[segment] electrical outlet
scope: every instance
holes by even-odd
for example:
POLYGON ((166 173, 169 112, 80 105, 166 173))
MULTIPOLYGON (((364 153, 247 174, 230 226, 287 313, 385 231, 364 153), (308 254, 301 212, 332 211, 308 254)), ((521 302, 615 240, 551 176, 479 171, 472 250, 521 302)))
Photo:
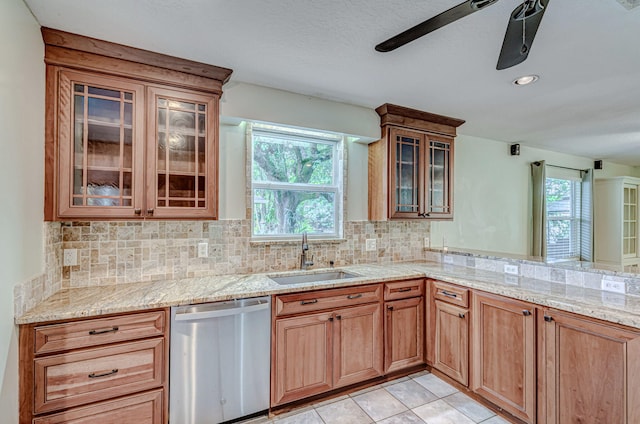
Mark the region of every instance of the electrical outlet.
POLYGON ((447 264, 452 264, 454 263, 454 259, 453 256, 449 255, 445 255, 444 258, 444 263, 447 264))
POLYGON ((63 266, 77 266, 78 262, 77 257, 77 249, 64 249, 63 252, 63 266))
POLYGON ((424 243, 423 247, 425 248, 429 248, 431 247, 430 244, 430 238, 428 237, 424 237, 424 243))
POLYGON ((513 265, 505 264, 504 267, 504 273, 509 274, 518 275, 519 273, 518 265, 513 265))
POLYGON ((208 243, 204 242, 200 243, 198 243, 197 254, 198 258, 204 258, 208 257, 208 243))
POLYGON ((519 284, 519 280, 518 276, 514 275, 504 275, 504 283, 507 284, 511 284, 515 285, 519 284))
POLYGON ((625 283, 622 281, 618 281, 614 280, 612 276, 603 276, 601 283, 601 290, 606 291, 625 294, 625 283))
POLYGON ((366 251, 375 251, 377 247, 376 246, 376 239, 366 239, 366 251))

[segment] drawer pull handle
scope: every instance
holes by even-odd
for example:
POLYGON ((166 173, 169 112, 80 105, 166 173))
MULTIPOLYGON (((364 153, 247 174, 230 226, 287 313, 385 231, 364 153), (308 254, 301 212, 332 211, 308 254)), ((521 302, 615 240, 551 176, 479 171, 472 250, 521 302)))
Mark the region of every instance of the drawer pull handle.
POLYGON ((353 295, 348 295, 347 298, 352 300, 355 299, 361 298, 364 295, 360 294, 357 294, 353 295))
POLYGON ((457 294, 456 293, 452 293, 445 291, 447 290, 442 290, 441 293, 445 296, 456 298, 457 298, 457 294))
POLYGON ((117 374, 119 370, 117 369, 112 369, 111 371, 100 374, 92 373, 87 376, 90 378, 97 378, 104 377, 117 374))
POLYGON ((403 288, 398 290, 398 292, 408 292, 412 290, 412 288, 410 287, 406 287, 408 288, 403 288))
POLYGON ((318 302, 318 300, 316 299, 311 299, 313 300, 306 301, 304 300, 300 302, 301 305, 305 305, 314 304, 318 302))
POLYGON ((532 314, 531 311, 527 310, 524 310, 522 311, 524 316, 530 316, 532 314))
POLYGON ((89 331, 89 335, 96 335, 109 333, 116 332, 119 330, 119 327, 115 326, 110 329, 102 330, 93 330, 89 331))

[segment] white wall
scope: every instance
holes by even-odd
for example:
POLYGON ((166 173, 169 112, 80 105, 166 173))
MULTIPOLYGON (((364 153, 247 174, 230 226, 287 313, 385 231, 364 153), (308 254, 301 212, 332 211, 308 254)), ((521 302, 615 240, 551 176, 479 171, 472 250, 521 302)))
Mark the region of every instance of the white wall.
MULTIPOLYGON (((350 135, 364 142, 376 140, 380 137, 379 115, 372 109, 331 101, 255 85, 232 82, 225 86, 221 104, 220 151, 220 219, 244 219, 246 215, 245 183, 246 185, 245 159, 246 151, 244 119, 267 122, 334 132, 350 135)), ((367 220, 367 170, 368 152, 366 144, 350 141, 347 147, 348 164, 347 179, 347 200, 346 204, 347 220, 367 220)))
POLYGON ((2 207, 0 223, 0 421, 4 423, 18 423, 18 387, 17 328, 13 323, 13 289, 16 284, 42 273, 43 188, 44 140, 44 49, 39 29, 39 25, 21 0, 1 0, 0 5, 0 97, 0 150, 0 172, 2 207))
MULTIPOLYGON (((525 255, 529 254, 530 238, 530 162, 546 159, 548 164, 581 169, 593 167, 593 159, 569 155, 522 146, 520 156, 510 156, 507 143, 463 135, 458 135, 455 144, 454 222, 433 222, 431 226, 431 246, 442 246, 444 236, 446 246, 469 249, 525 255)), ((625 175, 637 175, 639 169, 605 162, 602 170, 595 170, 594 174, 595 178, 625 175)))

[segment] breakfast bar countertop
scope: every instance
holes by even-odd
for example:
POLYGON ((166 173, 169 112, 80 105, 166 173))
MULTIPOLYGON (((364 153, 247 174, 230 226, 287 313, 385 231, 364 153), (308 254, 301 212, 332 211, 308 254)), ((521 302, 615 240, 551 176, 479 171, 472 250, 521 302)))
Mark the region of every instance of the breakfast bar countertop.
POLYGON ((559 283, 428 261, 417 261, 404 263, 351 265, 334 269, 358 275, 357 277, 337 280, 281 285, 272 280, 268 276, 286 276, 331 271, 331 269, 197 277, 191 278, 64 289, 56 293, 22 315, 14 317, 17 324, 40 323, 165 307, 322 289, 360 285, 413 278, 430 278, 533 303, 542 306, 575 313, 640 329, 640 297, 597 290, 559 283))

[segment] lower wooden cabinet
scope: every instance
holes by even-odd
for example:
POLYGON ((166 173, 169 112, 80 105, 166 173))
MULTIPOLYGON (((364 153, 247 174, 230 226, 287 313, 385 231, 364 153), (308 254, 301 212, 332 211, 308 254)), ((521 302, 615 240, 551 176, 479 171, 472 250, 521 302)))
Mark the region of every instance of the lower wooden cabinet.
POLYGON ((273 346, 272 390, 271 397, 272 406, 283 404, 382 375, 383 361, 382 354, 383 338, 380 302, 326 312, 276 319, 273 346))
POLYGON ((31 324, 20 326, 20 424, 104 423, 111 424, 133 423, 140 424, 155 424, 166 423, 168 419, 166 412, 167 404, 168 326, 166 322, 167 310, 153 311, 48 324, 31 324))
POLYGON ((34 419, 32 424, 109 424, 138 423, 163 424, 163 390, 156 390, 151 392, 130 396, 113 401, 103 402, 86 407, 82 407, 51 415, 34 419))
POLYGON ((472 313, 472 372, 470 386, 472 390, 516 417, 528 423, 535 423, 536 399, 536 354, 535 311, 534 306, 528 303, 499 296, 476 292, 473 294, 472 313))
POLYGON ((469 347, 468 342, 469 338, 468 327, 468 322, 469 318, 468 309, 457 306, 437 300, 434 302, 435 328, 435 333, 432 342, 433 343, 434 357, 433 367, 447 375, 465 386, 468 385, 468 361, 469 347))
POLYGON ((424 302, 422 296, 407 299, 385 302, 385 372, 388 373, 424 363, 424 302))
POLYGON ((539 320, 543 334, 540 350, 540 360, 541 391, 539 424, 601 424, 631 424, 640 423, 640 331, 628 329, 563 312, 547 309, 539 320))

